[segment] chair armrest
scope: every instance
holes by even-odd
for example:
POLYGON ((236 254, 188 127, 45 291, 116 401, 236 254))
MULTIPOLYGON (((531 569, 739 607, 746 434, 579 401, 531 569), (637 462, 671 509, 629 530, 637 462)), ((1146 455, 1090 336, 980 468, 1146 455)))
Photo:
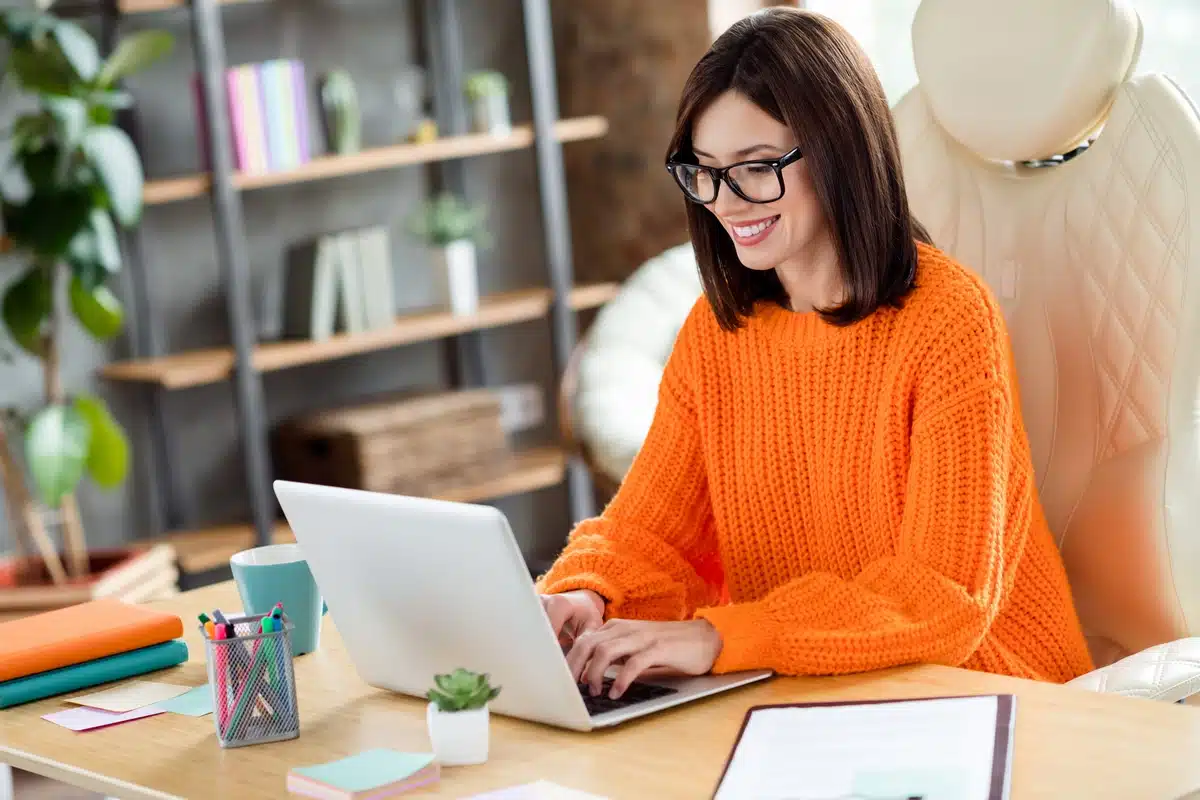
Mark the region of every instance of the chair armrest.
POLYGON ((1074 679, 1067 684, 1095 691, 1140 697, 1167 702, 1178 702, 1194 694, 1200 693, 1200 637, 1190 637, 1154 646, 1074 679))

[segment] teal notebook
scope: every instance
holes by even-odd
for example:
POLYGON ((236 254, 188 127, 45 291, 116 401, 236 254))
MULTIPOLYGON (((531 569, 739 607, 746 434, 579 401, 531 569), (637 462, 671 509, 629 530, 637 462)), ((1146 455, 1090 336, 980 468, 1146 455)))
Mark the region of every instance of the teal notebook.
POLYGON ((0 683, 0 708, 6 708, 76 690, 147 673, 179 664, 188 659, 188 649, 184 640, 178 639, 86 662, 0 683))

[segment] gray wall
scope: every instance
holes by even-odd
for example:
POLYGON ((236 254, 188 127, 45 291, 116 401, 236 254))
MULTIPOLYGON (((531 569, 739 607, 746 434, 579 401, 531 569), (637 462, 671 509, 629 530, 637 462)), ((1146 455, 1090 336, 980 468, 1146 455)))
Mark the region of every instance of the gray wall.
MULTIPOLYGON (((323 70, 343 66, 355 77, 364 111, 364 144, 370 146, 393 141, 397 134, 392 95, 393 80, 418 58, 413 0, 278 0, 223 9, 229 65, 279 56, 303 58, 310 85, 323 70)), ((327 229, 386 222, 393 233, 398 308, 418 307, 430 300, 430 281, 423 252, 404 236, 404 221, 428 191, 429 171, 422 166, 242 194, 251 268, 259 279, 280 262, 286 246, 327 229)), ((150 296, 170 351, 228 344, 222 280, 215 262, 215 240, 207 198, 148 208, 142 225, 150 296)), ((191 527, 250 518, 231 382, 163 394, 183 514, 191 527)), ((126 341, 98 346, 73 327, 65 344, 65 381, 70 390, 95 390, 107 399, 132 435, 136 471, 124 488, 104 493, 85 483, 79 497, 90 544, 99 547, 145 536, 157 493, 164 490, 151 468, 145 396, 139 388, 96 381, 94 371, 105 362, 128 354, 126 341)), ((472 159, 465 162, 470 200, 488 202, 494 244, 480 255, 481 292, 547 284, 533 150, 472 159)), ((271 422, 303 410, 352 402, 377 392, 440 384, 446 379, 442 345, 432 343, 266 375, 265 390, 271 422)), ((194 62, 186 11, 126 19, 123 31, 162 26, 178 35, 174 56, 131 84, 141 109, 146 173, 158 178, 195 171, 200 166, 190 82, 194 62)), ((467 68, 498 67, 512 80, 514 120, 525 121, 531 116, 520 0, 460 0, 467 68)), ((554 405, 549 322, 539 321, 483 334, 488 383, 538 381, 546 388, 547 407, 554 405)), ((565 535, 569 521, 564 487, 500 501, 529 556, 552 556, 565 535)), ((11 365, 0 363, 0 405, 31 405, 39 400, 41 377, 36 363, 19 354, 11 365)), ((15 278, 20 265, 12 257, 0 263, 0 284, 15 278)), ((0 550, 11 544, 0 520, 0 550)), ((547 439, 553 422, 534 438, 547 439)))

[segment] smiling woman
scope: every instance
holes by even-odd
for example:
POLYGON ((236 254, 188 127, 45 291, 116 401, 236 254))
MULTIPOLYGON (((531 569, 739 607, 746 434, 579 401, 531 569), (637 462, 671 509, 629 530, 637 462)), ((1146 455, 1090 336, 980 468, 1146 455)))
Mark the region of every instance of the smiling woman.
POLYGON ((617 495, 599 517, 581 522, 539 586, 551 625, 571 643, 567 661, 577 678, 599 692, 605 673, 616 666, 613 695, 649 670, 692 674, 766 668, 789 674, 843 674, 924 661, 1051 681, 1068 681, 1092 668, 1060 556, 1040 510, 1003 316, 982 280, 935 248, 909 209, 893 124, 882 87, 863 51, 840 25, 814 12, 774 7, 735 23, 697 64, 685 87, 666 165, 682 191, 704 291, 679 333, 662 377, 653 424, 617 495))

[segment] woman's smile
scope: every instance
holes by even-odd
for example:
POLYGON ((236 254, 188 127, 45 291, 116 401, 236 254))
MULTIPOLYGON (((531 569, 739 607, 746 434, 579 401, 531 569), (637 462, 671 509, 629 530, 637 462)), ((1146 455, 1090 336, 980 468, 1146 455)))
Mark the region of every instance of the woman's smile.
POLYGON ((727 221, 726 223, 735 242, 739 246, 748 247, 756 245, 768 238, 780 218, 780 214, 773 216, 745 221, 727 221))

